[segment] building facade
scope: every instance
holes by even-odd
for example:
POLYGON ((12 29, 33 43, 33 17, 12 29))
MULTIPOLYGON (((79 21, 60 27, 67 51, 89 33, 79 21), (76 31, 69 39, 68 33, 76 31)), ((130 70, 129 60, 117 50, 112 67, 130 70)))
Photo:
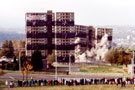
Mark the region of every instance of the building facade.
POLYGON ((74 27, 74 13, 72 12, 56 12, 56 27, 55 25, 56 29, 56 33, 55 31, 56 35, 56 39, 55 37, 56 41, 55 43, 56 47, 56 50, 58 61, 67 62, 69 58, 69 55, 72 53, 74 53, 74 46, 73 41, 74 43, 74 39, 75 35, 74 37, 75 32, 74 27))
POLYGON ((88 37, 89 27, 88 26, 80 25, 75 25, 75 39, 76 41, 78 37, 80 40, 79 42, 75 44, 75 46, 79 45, 80 47, 80 52, 81 50, 80 54, 84 53, 88 47, 89 40, 88 42, 89 38, 88 37))
POLYGON ((108 41, 109 39, 111 44, 112 38, 112 29, 104 28, 97 28, 97 29, 92 26, 76 25, 75 26, 74 13, 72 12, 58 12, 54 13, 51 11, 46 11, 48 12, 38 13, 26 13, 25 19, 26 21, 26 55, 30 61, 32 56, 32 53, 33 55, 34 51, 38 50, 40 51, 42 55, 42 58, 44 61, 49 54, 54 54, 56 55, 59 62, 68 62, 70 57, 73 63, 75 59, 74 56, 75 50, 77 45, 80 45, 81 54, 87 50, 89 50, 97 45, 95 44, 101 41, 102 36, 106 33, 109 34, 108 41), (78 37, 81 40, 77 43, 75 43, 75 42, 78 37))
POLYGON ((48 54, 52 54, 52 53, 56 54, 57 52, 57 57, 59 61, 67 61, 67 60, 69 57, 69 53, 74 53, 74 47, 73 43, 75 38, 74 21, 74 13, 72 12, 57 12, 56 14, 51 11, 46 12, 48 13, 26 13, 26 57, 27 55, 28 59, 31 59, 33 53, 37 50, 41 51, 42 57, 44 59, 46 58, 48 54), (56 15, 56 19, 55 17, 56 15))
POLYGON ((95 28, 93 26, 89 26, 88 29, 88 43, 87 41, 88 46, 88 50, 92 50, 90 49, 95 48, 95 40, 94 42, 95 38, 95 28))
POLYGON ((55 15, 56 14, 52 13, 52 11, 48 11, 47 13, 27 13, 26 16, 26 55, 29 59, 31 58, 33 53, 35 52, 33 51, 40 50, 42 55, 43 59, 45 59, 47 55, 52 53, 55 49, 54 39, 55 35, 55 15))
POLYGON ((96 47, 98 43, 100 43, 104 35, 107 34, 108 35, 107 39, 110 45, 109 49, 110 47, 111 49, 112 39, 112 28, 95 28, 95 45, 96 47))

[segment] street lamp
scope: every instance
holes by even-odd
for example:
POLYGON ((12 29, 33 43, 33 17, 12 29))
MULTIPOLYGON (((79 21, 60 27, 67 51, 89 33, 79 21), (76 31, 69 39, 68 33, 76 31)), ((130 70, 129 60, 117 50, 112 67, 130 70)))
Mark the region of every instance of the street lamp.
POLYGON ((133 56, 131 60, 131 78, 135 77, 134 76, 134 50, 133 52, 133 56))
POLYGON ((56 55, 57 52, 55 50, 55 59, 56 63, 55 72, 55 77, 56 81, 58 78, 58 74, 57 71, 58 73, 57 66, 57 53, 56 55))
POLYGON ((58 79, 58 75, 57 64, 57 43, 56 45, 57 39, 56 28, 55 29, 55 59, 56 63, 55 72, 55 79, 57 80, 58 79))
POLYGON ((19 71, 21 71, 21 52, 19 50, 19 71))
POLYGON ((71 72, 71 53, 69 56, 69 75, 71 72))

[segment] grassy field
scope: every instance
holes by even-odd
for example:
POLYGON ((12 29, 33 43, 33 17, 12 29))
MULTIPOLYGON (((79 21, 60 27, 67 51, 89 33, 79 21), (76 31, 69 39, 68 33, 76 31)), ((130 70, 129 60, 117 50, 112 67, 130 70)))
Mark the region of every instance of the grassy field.
MULTIPOLYGON (((39 71, 33 72, 30 74, 40 74, 53 75, 55 74, 55 69, 51 69, 53 70, 43 71, 39 71)), ((22 74, 20 71, 16 71, 8 70, 4 70, 5 73, 11 73, 22 74)), ((66 72, 62 71, 58 71, 59 73, 58 74, 62 75, 66 75, 66 72)))
POLYGON ((114 73, 123 73, 123 71, 122 67, 118 66, 120 67, 114 66, 97 66, 99 65, 95 66, 83 65, 81 66, 80 67, 80 71, 82 72, 95 73, 111 73, 109 72, 114 73))
MULTIPOLYGON (((79 67, 80 68, 80 72, 83 72, 88 73, 86 72, 91 73, 123 73, 123 69, 122 66, 110 66, 96 65, 72 65, 72 67, 79 67)), ((49 69, 51 70, 36 72, 31 73, 34 74, 46 74, 50 75, 51 74, 55 74, 55 69, 49 69)), ((16 71, 5 70, 4 72, 7 73, 20 73, 22 72, 16 71)), ((60 68, 61 66, 61 68, 64 67, 68 67, 68 65, 59 65, 58 67, 60 68)), ((62 75, 67 74, 63 72, 65 71, 59 71, 59 75, 60 74, 62 75)))
POLYGON ((1 89, 4 90, 135 90, 135 89, 134 85, 129 85, 125 87, 121 87, 119 84, 119 86, 113 85, 85 85, 83 86, 60 86, 46 87, 29 87, 15 88, 9 89, 11 88, 5 89, 1 89))

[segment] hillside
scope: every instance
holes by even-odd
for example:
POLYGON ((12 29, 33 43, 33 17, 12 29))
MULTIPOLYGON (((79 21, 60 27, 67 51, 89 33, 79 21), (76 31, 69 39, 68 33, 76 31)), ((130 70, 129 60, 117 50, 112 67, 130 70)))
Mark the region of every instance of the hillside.
POLYGON ((24 31, 21 29, 15 29, 11 28, 11 29, 0 28, 0 45, 3 41, 4 40, 20 40, 25 39, 25 33, 19 32, 20 31, 24 31))

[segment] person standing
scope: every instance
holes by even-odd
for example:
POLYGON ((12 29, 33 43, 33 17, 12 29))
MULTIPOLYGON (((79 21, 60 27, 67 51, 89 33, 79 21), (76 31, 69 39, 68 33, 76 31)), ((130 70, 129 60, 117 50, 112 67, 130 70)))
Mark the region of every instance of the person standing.
POLYGON ((9 84, 10 88, 13 88, 14 87, 13 82, 12 80, 9 84))
POLYGON ((29 83, 27 79, 26 82, 26 87, 28 87, 29 83))
POLYGON ((127 78, 123 77, 122 82, 122 87, 125 87, 126 85, 126 79, 127 78))
POLYGON ((8 81, 6 79, 5 84, 5 85, 8 89, 8 81))
POLYGON ((48 85, 47 84, 47 80, 46 79, 42 82, 44 82, 44 86, 48 85))

